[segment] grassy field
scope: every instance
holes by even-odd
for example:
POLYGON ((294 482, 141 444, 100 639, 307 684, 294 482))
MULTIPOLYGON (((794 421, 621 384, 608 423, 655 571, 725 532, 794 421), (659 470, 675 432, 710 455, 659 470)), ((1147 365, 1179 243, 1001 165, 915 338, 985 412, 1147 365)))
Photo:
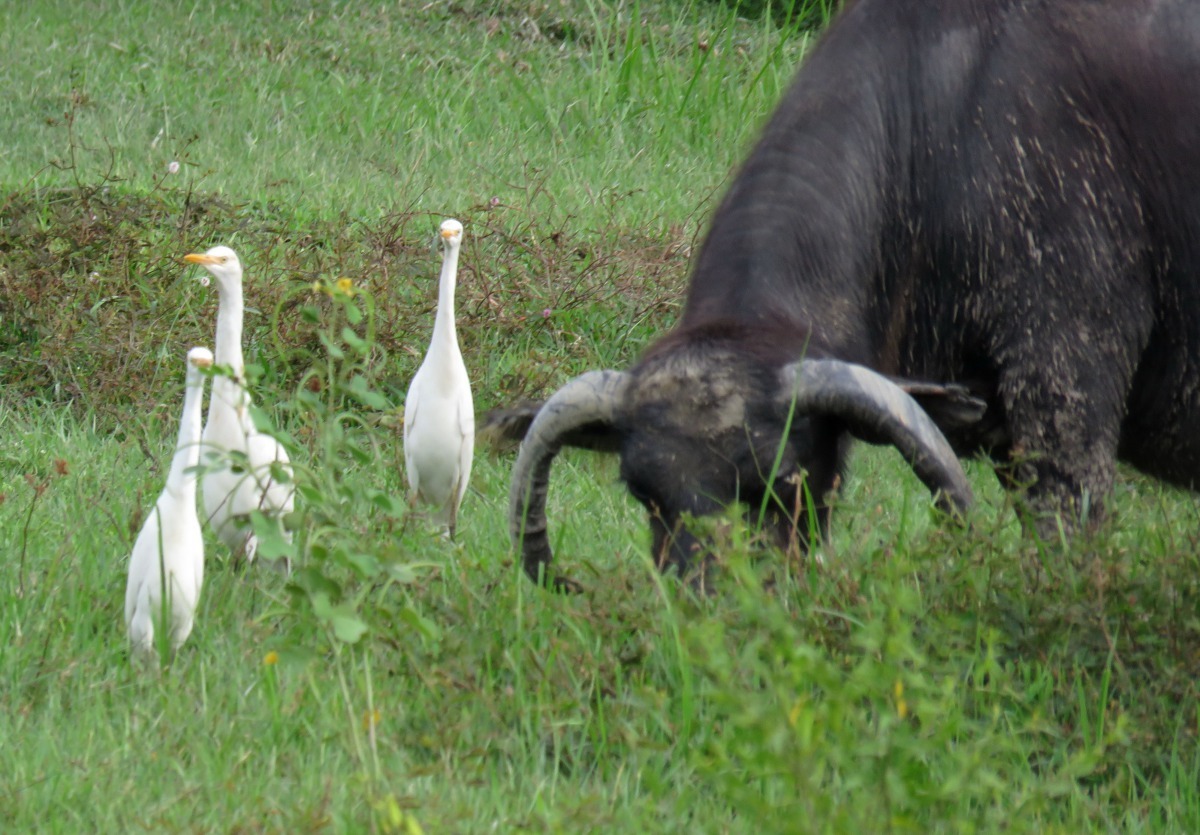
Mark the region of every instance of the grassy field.
POLYGON ((511 0, 370 4, 255 2, 180 7, 123 2, 8 4, 0 7, 0 123, 10 126, 0 151, 0 541, 8 546, 0 571, 0 830, 16 832, 969 832, 1199 832, 1200 527, 1193 498, 1123 472, 1102 530, 1069 546, 1024 537, 988 466, 968 467, 981 504, 964 531, 935 516, 923 488, 893 452, 859 448, 822 559, 796 560, 755 547, 755 531, 729 520, 717 593, 700 601, 650 566, 644 516, 619 486, 614 462, 579 453, 556 463, 550 510, 555 553, 586 593, 564 598, 536 590, 515 567, 504 520, 511 458, 479 450, 456 544, 405 511, 399 407, 432 328, 438 261, 433 232, 446 215, 467 225, 458 301, 460 334, 480 410, 544 392, 585 369, 625 365, 672 322, 703 221, 801 58, 806 41, 710 4, 511 0), (259 400, 292 449, 300 495, 293 580, 265 567, 239 569, 212 537, 196 632, 162 675, 140 675, 129 665, 122 615, 126 560, 142 519, 161 489, 178 419, 186 348, 211 343, 216 297, 179 258, 217 243, 233 244, 247 265, 247 353, 259 400), (339 276, 353 280, 354 296, 328 290, 339 276))

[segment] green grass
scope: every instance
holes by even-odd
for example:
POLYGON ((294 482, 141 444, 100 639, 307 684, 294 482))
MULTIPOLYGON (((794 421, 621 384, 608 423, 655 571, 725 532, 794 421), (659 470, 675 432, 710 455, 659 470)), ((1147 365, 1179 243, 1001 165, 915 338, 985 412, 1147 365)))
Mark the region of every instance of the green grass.
POLYGON ((148 190, 163 177, 169 160, 181 161, 187 186, 234 201, 285 205, 298 225, 319 217, 371 218, 416 207, 459 215, 496 197, 504 204, 525 204, 593 229, 613 212, 620 227, 659 234, 671 225, 694 220, 698 201, 735 162, 791 74, 797 44, 772 36, 763 24, 737 26, 702 7, 645 5, 634 4, 406 3, 389 5, 269 2, 244 4, 200 3, 181 11, 117 3, 17 5, 0 12, 0 44, 8 58, 0 79, 6 91, 0 118, 22 129, 0 158, 0 183, 47 186, 108 173, 128 188, 148 190))
POLYGON ((1197 676, 1200 671, 1200 571, 1194 498, 1123 472, 1107 524, 1091 538, 1046 547, 1025 536, 987 466, 968 469, 981 503, 964 531, 933 514, 925 491, 893 452, 859 448, 821 561, 765 552, 737 519, 723 529, 718 591, 699 601, 650 566, 645 518, 619 486, 614 461, 578 454, 555 463, 550 532, 563 571, 586 586, 585 594, 559 598, 531 586, 514 563, 505 528, 510 459, 480 453, 454 545, 405 512, 398 407, 430 333, 437 267, 432 231, 445 214, 467 223, 459 301, 460 332, 480 409, 540 394, 586 368, 623 366, 672 321, 702 221, 785 83, 805 44, 706 4, 465 2, 431 4, 241 3, 161 9, 133 3, 9 4, 0 9, 4 123, 11 126, 0 161, 0 543, 0 818, 6 831, 757 832, 1187 832, 1200 830, 1197 676), (212 537, 196 632, 162 676, 138 675, 128 662, 122 615, 126 561, 140 522, 161 489, 181 401, 184 351, 211 339, 216 300, 178 256, 230 241, 248 265, 247 350, 266 418, 288 433, 301 495, 295 550, 303 566, 290 583, 270 569, 237 570, 212 537), (342 275, 354 279, 355 299, 312 291, 342 275))

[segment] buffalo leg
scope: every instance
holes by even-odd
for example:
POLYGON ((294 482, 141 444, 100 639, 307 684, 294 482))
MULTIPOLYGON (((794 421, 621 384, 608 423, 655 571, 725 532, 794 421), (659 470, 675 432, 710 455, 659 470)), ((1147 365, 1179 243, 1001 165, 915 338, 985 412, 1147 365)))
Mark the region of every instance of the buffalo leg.
POLYGON ((1012 442, 1001 476, 1008 487, 1020 490, 1028 502, 1036 531, 1044 536, 1057 536, 1059 517, 1068 534, 1077 530, 1085 514, 1088 522, 1096 523, 1103 515, 1103 501, 1112 488, 1123 404, 1129 381, 1122 383, 1112 366, 1090 367, 1066 350, 1043 352, 1041 364, 1033 368, 1026 364, 1002 381, 1001 389, 1007 411, 1012 442))

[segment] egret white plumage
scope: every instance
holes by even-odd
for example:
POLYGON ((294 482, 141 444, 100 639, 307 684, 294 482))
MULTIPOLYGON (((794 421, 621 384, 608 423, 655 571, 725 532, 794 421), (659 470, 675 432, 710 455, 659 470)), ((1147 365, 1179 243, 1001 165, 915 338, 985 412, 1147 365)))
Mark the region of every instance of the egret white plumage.
POLYGON ((188 352, 185 394, 178 438, 165 487, 140 530, 131 553, 125 603, 125 615, 130 640, 135 659, 152 663, 157 659, 155 634, 166 628, 172 653, 180 647, 191 632, 203 581, 204 555, 201 528, 196 506, 196 473, 201 441, 201 406, 204 378, 201 370, 212 365, 214 356, 208 349, 197 347, 188 352))
POLYGON ((219 300, 215 345, 215 362, 229 371, 214 377, 207 418, 202 437, 204 449, 222 456, 216 465, 204 471, 201 482, 206 519, 217 535, 236 554, 243 553, 248 562, 254 560, 258 540, 248 525, 247 516, 256 509, 276 518, 295 508, 289 456, 277 439, 256 430, 249 412, 251 400, 245 386, 242 335, 244 306, 242 289, 243 269, 236 253, 227 246, 216 246, 201 254, 187 254, 183 260, 202 266, 216 279, 219 300))
POLYGON ((439 230, 444 246, 437 310, 429 349, 407 392, 404 416, 404 454, 412 501, 420 501, 434 508, 434 518, 454 538, 458 510, 468 485, 472 465, 474 438, 474 411, 469 379, 457 339, 454 304, 458 262, 464 229, 460 222, 451 219, 443 222, 439 230))

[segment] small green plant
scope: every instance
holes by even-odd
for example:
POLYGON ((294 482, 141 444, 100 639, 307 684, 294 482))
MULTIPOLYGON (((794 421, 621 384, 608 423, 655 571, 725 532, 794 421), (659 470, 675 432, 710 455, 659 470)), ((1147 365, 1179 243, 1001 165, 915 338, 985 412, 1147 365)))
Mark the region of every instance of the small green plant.
POLYGON ((904 582, 901 571, 885 568, 887 596, 872 595, 846 610, 826 609, 778 571, 769 572, 771 590, 764 586, 762 570, 734 553, 725 565, 731 576, 721 591, 734 596, 733 617, 707 619, 687 627, 689 658, 700 674, 699 695, 710 706, 697 767, 756 831, 995 831, 1021 813, 1045 809, 1096 766, 1108 746, 1125 739, 1123 723, 1086 733, 1083 747, 1059 766, 1031 769, 1030 752, 1053 743, 1054 736, 1007 666, 997 662, 995 635, 980 635, 980 663, 966 669, 938 651, 929 633, 942 627, 929 616, 918 590, 904 582), (815 617, 833 628, 823 634, 809 628, 815 617))
POLYGON ((290 521, 296 539, 289 544, 262 514, 252 514, 256 532, 267 537, 259 542, 267 558, 288 558, 297 567, 291 584, 295 614, 314 617, 334 640, 354 644, 370 629, 363 610, 369 595, 385 599, 392 584, 412 582, 416 569, 399 545, 408 510, 405 501, 388 489, 395 479, 380 482, 362 476, 379 474, 382 464, 396 461, 395 407, 377 388, 375 377, 383 362, 374 338, 375 310, 371 294, 345 276, 332 281, 318 280, 293 292, 308 297, 301 304, 300 316, 315 329, 321 351, 312 353, 310 366, 301 378, 288 409, 295 434, 303 438, 309 456, 296 467, 297 510, 290 521))

